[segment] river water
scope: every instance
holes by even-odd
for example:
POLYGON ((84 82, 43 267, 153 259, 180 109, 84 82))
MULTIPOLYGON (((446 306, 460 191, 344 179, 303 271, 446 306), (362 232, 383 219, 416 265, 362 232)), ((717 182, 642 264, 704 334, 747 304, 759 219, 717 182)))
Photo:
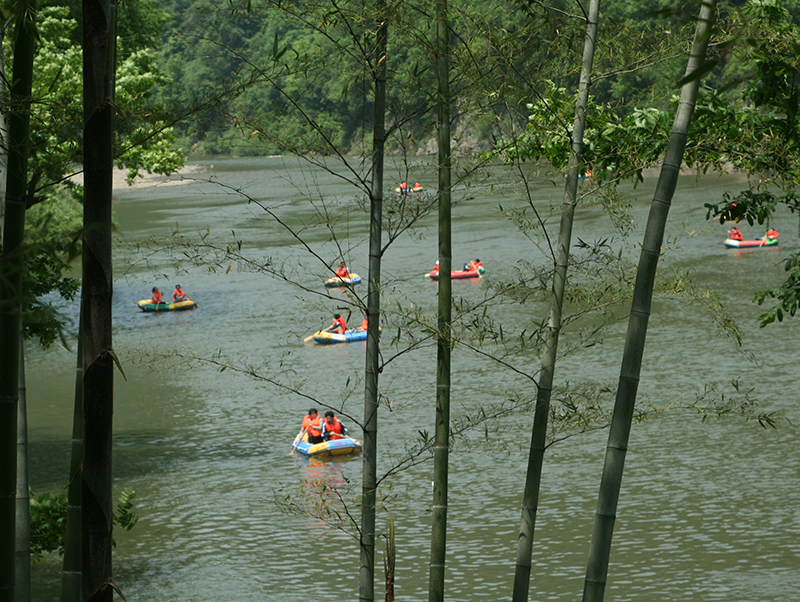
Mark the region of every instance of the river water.
MULTIPOLYGON (((330 322, 336 308, 352 309, 347 294, 320 286, 340 252, 354 272, 367 276, 367 218, 350 184, 292 158, 198 161, 196 179, 115 191, 116 244, 113 337, 126 375, 116 377, 114 488, 134 488, 140 521, 130 533, 117 533, 113 575, 129 601, 256 602, 357 600, 359 547, 347 527, 346 512, 358 517, 361 469, 359 458, 319 463, 287 452, 309 405, 334 407, 356 437, 363 408, 364 343, 319 347, 302 339, 330 322), (168 292, 179 282, 200 307, 193 312, 144 315, 135 305, 155 285, 168 292), (195 250, 161 251, 176 236, 204 244, 240 248, 249 261, 220 260, 214 271, 194 264, 195 250), (188 361, 192 355, 232 365, 226 370, 188 361), (299 231, 318 260, 274 218, 299 231), (264 273, 264 266, 283 270, 297 285, 264 273)), ((743 602, 796 600, 800 584, 800 452, 797 443, 796 349, 800 324, 794 319, 759 330, 753 292, 783 281, 782 256, 797 248, 797 218, 781 212, 773 225, 781 232, 778 249, 733 252, 723 247, 724 227, 706 220, 703 205, 744 187, 739 175, 682 176, 677 190, 660 270, 685 269, 699 287, 715 292, 744 330, 744 351, 720 332, 703 308, 668 299, 653 302, 639 400, 661 406, 693 399, 707 387, 735 397, 732 381, 780 418, 776 430, 734 416, 706 418, 690 410, 671 410, 633 427, 614 537, 606 599, 621 601, 669 600, 743 602)), ((520 411, 503 431, 479 429, 456 444, 451 455, 446 597, 455 601, 510 598, 532 414, 520 411)), ((433 432, 436 348, 424 340, 422 326, 404 326, 403 312, 435 313, 437 284, 423 278, 437 257, 436 220, 433 214, 389 245, 384 260, 383 372, 379 383, 386 402, 379 419, 380 475, 400 461, 422 431, 433 432), (401 354, 412 337, 422 341, 412 350, 401 354)), ((535 543, 531 600, 576 600, 581 593, 607 432, 603 429, 554 443, 546 456, 535 543)), ((501 213, 524 205, 504 168, 495 168, 480 184, 457 190, 453 219, 454 266, 479 256, 487 270, 484 280, 453 282, 453 291, 469 305, 489 297, 492 285, 518 279, 523 260, 539 263, 544 253, 501 213)), ((30 345, 27 356, 32 486, 36 492, 58 489, 66 484, 75 356, 62 347, 43 352, 30 345)), ((390 514, 396 522, 396 593, 398 600, 427 600, 432 462, 427 459, 383 480, 378 525, 384 532, 390 514)), ((514 370, 535 373, 540 363, 535 350, 506 357, 509 369, 476 352, 458 346, 453 355, 452 418, 465 419, 516 395, 535 397, 533 384, 514 370)), ((565 332, 562 345, 576 347, 556 367, 556 385, 616 387, 625 331, 624 319, 581 347, 577 328, 565 332)), ((635 259, 655 181, 651 178, 630 193, 635 221, 628 238, 616 233, 598 206, 578 212, 574 236, 588 242, 605 239, 635 259)), ((487 304, 486 314, 510 333, 530 331, 547 316, 541 302, 487 304)), ((53 556, 34 566, 35 600, 57 600, 60 560, 53 556)), ((532 193, 541 213, 563 197, 562 183, 538 176, 532 193)), ((432 188, 436 180, 431 161, 420 159, 409 177, 432 188)), ((383 538, 378 541, 376 597, 382 598, 383 538)), ((764 234, 761 228, 744 226, 745 237, 764 234)), ((500 347, 485 340, 481 350, 498 354, 500 347)), ((356 307, 350 322, 362 320, 356 307)))

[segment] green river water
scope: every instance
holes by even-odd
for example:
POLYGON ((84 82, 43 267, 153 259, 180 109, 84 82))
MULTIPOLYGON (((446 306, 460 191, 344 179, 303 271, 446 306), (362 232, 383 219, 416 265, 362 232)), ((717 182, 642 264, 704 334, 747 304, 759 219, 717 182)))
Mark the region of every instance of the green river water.
MULTIPOLYGON (((334 506, 332 490, 354 502, 360 493, 361 464, 359 458, 317 463, 288 452, 308 405, 333 405, 357 438, 363 406, 364 343, 319 347, 302 339, 329 322, 348 297, 321 287, 330 273, 260 207, 233 191, 238 187, 296 229, 324 261, 337 261, 332 229, 351 270, 367 279, 367 218, 348 183, 291 158, 198 161, 197 181, 116 190, 115 209, 119 240, 115 259, 114 344, 121 357, 136 357, 142 350, 240 358, 317 400, 278 390, 232 370, 190 367, 174 359, 124 363, 126 379, 116 376, 114 489, 134 488, 141 520, 130 533, 117 533, 113 576, 130 602, 281 602, 358 600, 358 540, 307 515, 284 512, 274 501, 318 499, 320 490, 334 506), (208 231, 207 241, 243 240, 243 252, 259 263, 283 264, 302 288, 226 261, 213 273, 183 260, 179 273, 165 253, 134 250, 136 242, 167 237, 178 231, 191 240, 208 231), (169 292, 177 282, 200 306, 193 312, 145 315, 135 305, 155 285, 169 292)), ((677 241, 663 256, 659 270, 686 269, 698 286, 715 292, 745 331, 744 353, 722 335, 704 309, 670 300, 655 301, 646 345, 639 400, 660 405, 693 398, 708 385, 729 396, 734 378, 769 410, 783 417, 775 431, 734 417, 704 420, 692 411, 672 411, 633 427, 615 530, 606 599, 615 601, 794 602, 800 589, 800 456, 796 358, 800 326, 797 318, 759 330, 753 292, 784 280, 780 258, 798 248, 797 217, 780 211, 773 225, 781 232, 778 249, 734 251, 723 248, 724 226, 706 222, 703 205, 744 187, 740 176, 681 176, 670 217, 668 239, 677 241)), ((519 413, 511 430, 488 434, 491 446, 457 444, 451 454, 446 598, 461 601, 510 599, 532 414, 519 413)), ((534 552, 531 600, 566 601, 580 598, 607 434, 606 430, 559 441, 546 454, 534 552)), ((479 256, 487 270, 484 280, 453 282, 453 292, 471 303, 484 299, 491 284, 516 279, 523 259, 539 263, 543 253, 497 210, 525 206, 500 167, 478 186, 456 191, 453 218, 454 266, 479 256)), ((27 351, 31 476, 34 491, 58 490, 67 481, 75 353, 58 347, 43 353, 31 345, 27 351)), ((428 343, 387 363, 379 380, 386 403, 379 416, 379 472, 389 470, 422 431, 433 432, 436 348, 428 343)), ((412 602, 427 600, 432 461, 396 473, 383 483, 379 527, 384 531, 390 512, 397 524, 396 599, 412 602)), ((396 309, 435 311, 437 284, 422 277, 437 259, 436 218, 433 214, 388 247, 383 266, 387 314, 383 327, 383 360, 392 358, 405 338, 396 309)), ((452 417, 469 416, 514 394, 535 397, 532 382, 490 360, 457 347, 453 354, 452 417)), ((622 320, 604 332, 595 345, 567 355, 556 367, 556 383, 616 385, 626 325, 622 320)), ((632 192, 635 223, 628 239, 620 239, 598 206, 578 210, 574 240, 609 239, 616 249, 625 243, 635 259, 655 181, 650 179, 632 192)), ((547 317, 543 304, 492 304, 487 311, 509 333, 529 329, 547 317)), ((59 559, 53 556, 34 566, 34 599, 48 602, 59 597, 59 559)), ((563 197, 563 183, 538 179, 533 198, 541 211, 563 197)), ((420 159, 408 179, 433 187, 436 180, 429 161, 420 159)), ((510 360, 518 369, 536 372, 540 358, 534 352, 510 360)), ((378 540, 376 596, 382 600, 383 541, 378 540)), ((746 238, 763 234, 762 228, 743 226, 746 238)))

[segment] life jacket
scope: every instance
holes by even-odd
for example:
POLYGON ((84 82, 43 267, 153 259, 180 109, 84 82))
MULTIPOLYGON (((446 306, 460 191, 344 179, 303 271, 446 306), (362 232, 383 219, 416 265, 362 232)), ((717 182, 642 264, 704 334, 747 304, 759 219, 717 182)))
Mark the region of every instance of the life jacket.
POLYGON ((779 233, 773 229, 769 229, 766 234, 766 238, 771 240, 777 238, 779 235, 779 233))
POLYGON ((340 420, 335 416, 332 424, 325 421, 323 423, 323 428, 329 439, 334 440, 342 438, 343 426, 340 420))
POLYGON ((172 294, 173 301, 176 302, 184 301, 186 296, 185 292, 181 290, 177 289, 175 289, 172 294))
POLYGON ((321 416, 317 413, 312 419, 308 414, 304 417, 302 425, 303 430, 307 430, 308 434, 311 436, 317 437, 321 436, 322 420, 321 416))
POLYGON ((334 330, 337 328, 341 328, 341 332, 343 335, 346 331, 346 325, 345 320, 344 318, 340 316, 339 318, 334 319, 331 329, 334 330))
POLYGON ((736 240, 743 240, 743 236, 741 232, 737 229, 733 229, 730 233, 730 235, 731 239, 736 240))
POLYGON ((348 270, 346 266, 343 265, 338 268, 335 271, 336 276, 343 278, 347 277, 348 273, 348 270))
POLYGON ((157 292, 153 292, 151 296, 151 300, 154 304, 158 304, 162 303, 162 293, 159 291, 155 291, 157 292))

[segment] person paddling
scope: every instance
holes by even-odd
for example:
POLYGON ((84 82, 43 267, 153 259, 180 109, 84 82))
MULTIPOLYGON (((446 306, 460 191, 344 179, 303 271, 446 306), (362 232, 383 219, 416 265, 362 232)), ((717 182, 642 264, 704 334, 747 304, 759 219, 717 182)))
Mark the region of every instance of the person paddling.
POLYGON ((322 436, 324 440, 334 440, 349 436, 349 432, 347 428, 334 414, 334 412, 329 410, 325 412, 325 417, 322 423, 322 436))
POLYGON ((187 300, 187 297, 184 291, 182 291, 181 287, 178 283, 174 288, 172 295, 173 302, 181 302, 187 300))
POLYGON ((164 303, 163 299, 163 295, 157 287, 153 287, 151 294, 151 302, 156 305, 164 303))
POLYGON ((335 270, 335 274, 337 277, 344 278, 348 278, 349 276, 349 271, 345 263, 341 262, 339 267, 335 270))
POLYGON ((308 443, 314 444, 323 442, 322 431, 322 419, 318 412, 315 408, 310 408, 308 413, 304 418, 302 424, 300 436, 302 440, 302 433, 305 432, 308 434, 308 443))
POLYGON ((342 318, 340 314, 336 313, 338 314, 334 314, 334 320, 332 324, 328 329, 331 332, 337 332, 343 334, 346 332, 346 324, 344 318, 342 318))

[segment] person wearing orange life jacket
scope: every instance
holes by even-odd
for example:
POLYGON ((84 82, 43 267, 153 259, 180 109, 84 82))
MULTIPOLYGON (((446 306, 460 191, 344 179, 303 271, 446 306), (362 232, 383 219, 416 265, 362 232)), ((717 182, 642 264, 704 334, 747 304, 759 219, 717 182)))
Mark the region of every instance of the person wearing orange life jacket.
POLYGON ((305 431, 308 435, 308 442, 312 444, 320 443, 324 441, 322 435, 322 419, 318 412, 315 408, 311 408, 303 419, 301 433, 305 431))
POLYGON ((331 332, 337 332, 343 335, 346 331, 346 324, 344 319, 338 313, 334 315, 334 320, 332 324, 328 329, 331 332))
POLYGON ((439 261, 436 261, 435 265, 434 266, 431 271, 431 274, 434 274, 438 276, 439 270, 439 261))
POLYGON ((173 302, 179 302, 186 301, 187 297, 184 291, 182 291, 180 284, 176 285, 172 295, 173 302))
POLYGON ((403 181, 400 185, 400 192, 401 196, 405 196, 409 194, 409 190, 407 182, 403 181))
POLYGON ((163 298, 162 300, 163 295, 157 287, 153 287, 151 294, 151 302, 154 304, 160 304, 164 303, 163 298))
POLYGON ((334 440, 349 436, 349 431, 344 425, 334 414, 334 412, 329 410, 325 412, 325 417, 322 423, 322 435, 324 440, 334 440))
POLYGON ((732 240, 736 240, 739 241, 743 240, 743 236, 741 232, 738 228, 734 227, 728 232, 729 236, 732 240))
POLYGON ((345 263, 341 262, 339 267, 335 270, 335 275, 341 278, 345 278, 349 277, 349 272, 347 267, 345 263))
POLYGON ((766 233, 766 239, 768 240, 772 240, 778 237, 779 233, 775 230, 771 228, 769 228, 766 233))
POLYGON ((368 330, 368 319, 365 317, 361 325, 357 330, 366 331, 368 330))
POLYGON ((482 263, 480 259, 474 259, 476 260, 472 261, 468 264, 469 271, 479 271, 482 266, 482 263))

